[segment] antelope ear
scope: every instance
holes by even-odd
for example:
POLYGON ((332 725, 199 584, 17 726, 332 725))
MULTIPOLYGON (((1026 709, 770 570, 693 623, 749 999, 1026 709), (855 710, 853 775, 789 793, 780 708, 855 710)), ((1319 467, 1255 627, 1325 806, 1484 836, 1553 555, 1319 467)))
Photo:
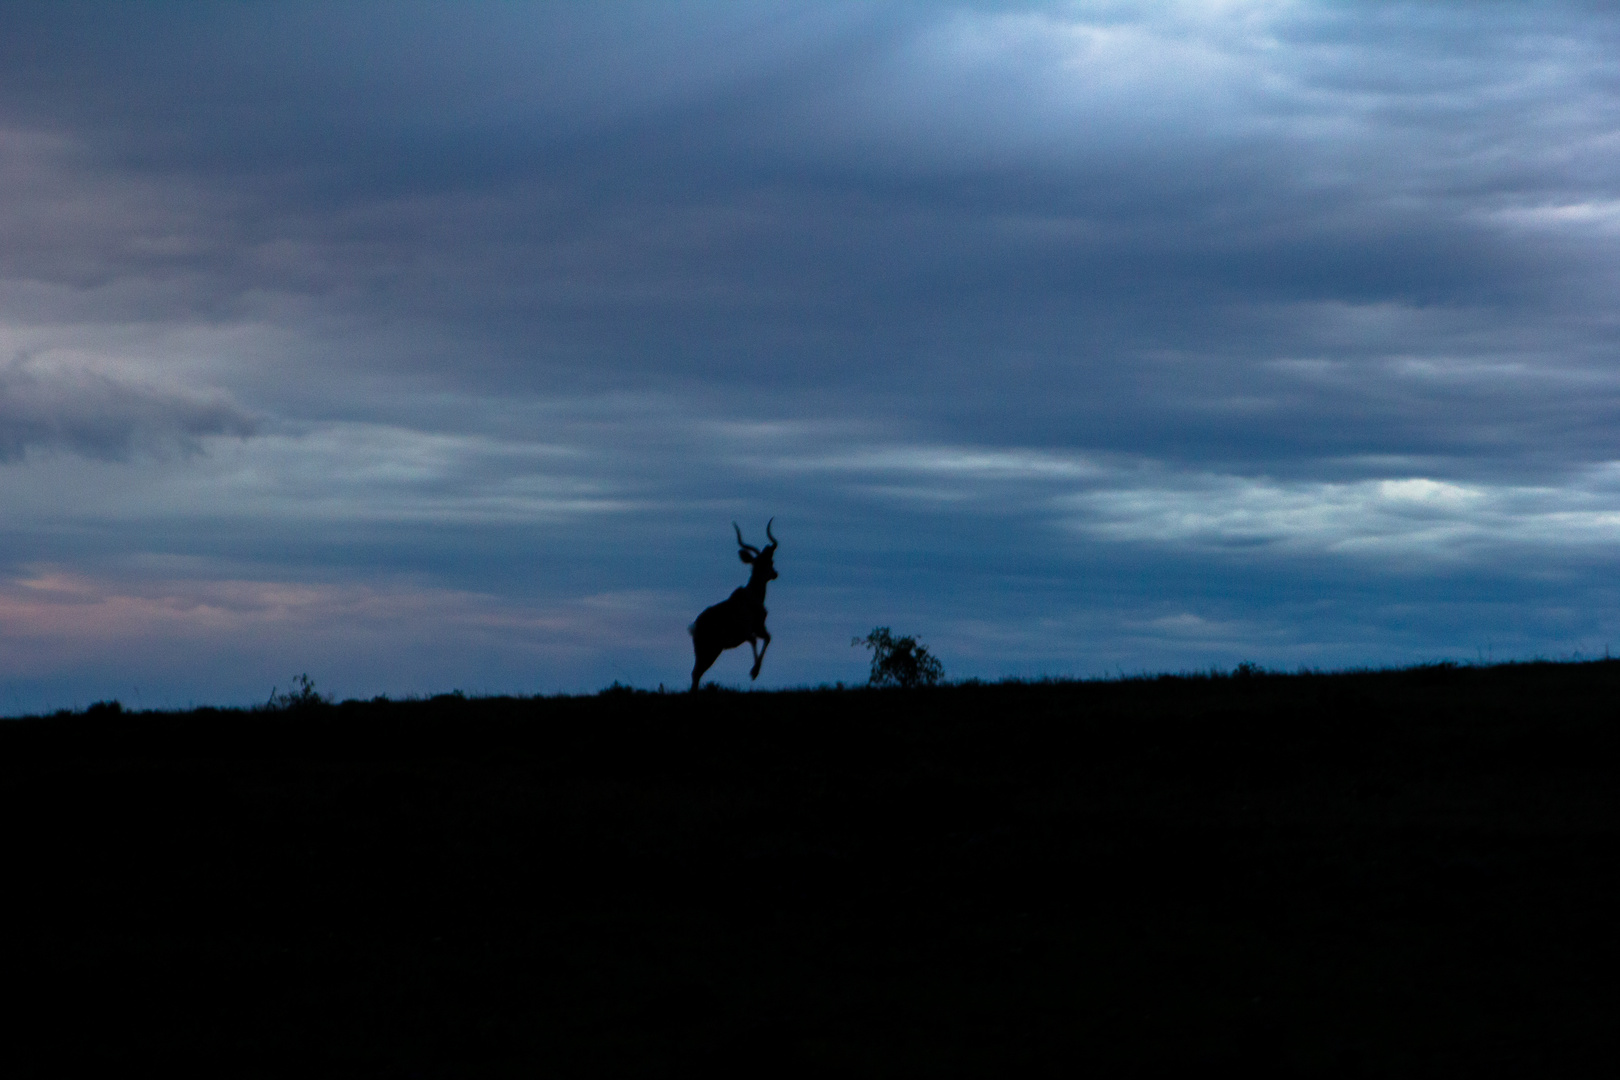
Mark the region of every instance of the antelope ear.
POLYGON ((745 550, 739 550, 739 557, 742 562, 746 564, 751 564, 754 560, 754 556, 745 550))

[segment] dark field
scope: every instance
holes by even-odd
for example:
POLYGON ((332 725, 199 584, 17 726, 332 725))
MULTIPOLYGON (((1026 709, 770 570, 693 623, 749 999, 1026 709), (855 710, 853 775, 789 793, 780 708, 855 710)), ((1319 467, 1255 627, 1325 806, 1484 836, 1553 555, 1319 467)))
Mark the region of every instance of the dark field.
POLYGON ((254 713, 92 714, 0 723, 0 794, 6 826, 4 972, 17 1004, 5 1009, 7 1071, 152 1060, 207 1065, 220 1074, 485 1075, 676 1074, 730 1062, 758 1071, 916 1075, 1239 1070, 1251 1075, 1612 1075, 1620 1048, 1620 661, 1368 673, 680 696, 617 692, 579 699, 439 699, 254 713))

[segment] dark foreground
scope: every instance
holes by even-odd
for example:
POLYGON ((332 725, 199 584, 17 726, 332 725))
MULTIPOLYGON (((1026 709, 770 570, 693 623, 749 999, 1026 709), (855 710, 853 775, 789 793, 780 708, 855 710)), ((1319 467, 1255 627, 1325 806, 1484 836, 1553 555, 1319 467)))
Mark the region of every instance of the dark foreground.
POLYGON ((151 1060, 208 1065, 220 1075, 669 1075, 729 1062, 757 1071, 912 1075, 1067 1074, 1087 1064, 1114 1075, 1226 1065, 1253 1075, 1602 1075, 1620 1060, 1620 662, 1369 673, 870 691, 359 703, 310 710, 78 716, 0 723, 0 799, 5 827, 3 972, 15 1004, 4 1011, 6 1071, 151 1060))

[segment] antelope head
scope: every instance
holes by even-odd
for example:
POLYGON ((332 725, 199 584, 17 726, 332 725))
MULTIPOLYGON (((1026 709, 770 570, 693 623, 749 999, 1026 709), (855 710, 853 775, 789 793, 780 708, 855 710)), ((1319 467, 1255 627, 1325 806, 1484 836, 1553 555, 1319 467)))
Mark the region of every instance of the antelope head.
POLYGON ((767 525, 766 532, 770 543, 762 550, 746 543, 743 539, 738 524, 733 522, 739 547, 739 558, 743 563, 752 565, 753 569, 751 580, 763 582, 776 579, 778 575, 774 568, 773 557, 778 543, 771 531, 772 518, 767 525))

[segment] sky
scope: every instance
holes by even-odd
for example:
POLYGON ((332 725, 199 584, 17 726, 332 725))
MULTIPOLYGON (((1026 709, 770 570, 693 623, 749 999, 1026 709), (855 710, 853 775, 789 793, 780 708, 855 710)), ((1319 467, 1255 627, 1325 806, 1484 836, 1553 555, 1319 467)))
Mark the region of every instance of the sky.
MULTIPOLYGON (((305 672, 329 695, 551 693, 690 682, 690 620, 746 580, 731 525, 758 546, 769 518, 780 542, 761 689, 864 680, 868 655, 849 641, 881 624, 923 640, 953 678, 1100 677, 1254 664, 1281 670, 1602 655, 1620 641, 1620 21, 1600 5, 1445 3, 335 3, 0 4, 0 715, 118 700, 132 707, 254 704, 305 672)), ((749 686, 746 648, 711 670, 720 685, 749 686)))

